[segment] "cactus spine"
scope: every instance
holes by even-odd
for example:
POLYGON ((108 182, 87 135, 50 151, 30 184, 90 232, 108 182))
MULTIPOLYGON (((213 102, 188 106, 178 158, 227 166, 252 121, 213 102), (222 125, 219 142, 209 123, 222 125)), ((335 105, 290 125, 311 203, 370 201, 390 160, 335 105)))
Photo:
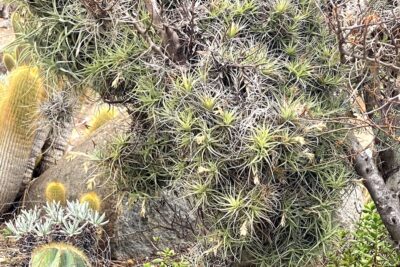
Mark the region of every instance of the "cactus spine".
POLYGON ((25 166, 27 165, 34 141, 34 134, 38 124, 40 104, 45 96, 44 88, 37 68, 22 66, 13 70, 7 79, 7 84, 3 95, 0 100, 0 214, 15 200, 24 178, 25 166))
POLYGON ((78 267, 89 267, 91 266, 88 259, 82 251, 75 247, 71 245, 64 243, 52 243, 45 245, 38 248, 33 251, 30 263, 30 267, 64 267, 71 266, 78 267))
POLYGON ((84 194, 80 199, 80 201, 81 203, 88 202, 90 208, 96 211, 100 211, 101 207, 101 200, 97 193, 93 192, 91 192, 84 194))
POLYGON ((0 102, 1 100, 2 99, 5 92, 6 88, 5 84, 2 83, 2 81, 0 81, 0 102))
POLYGON ((10 73, 16 66, 17 65, 15 60, 13 56, 11 54, 5 53, 3 56, 3 61, 5 66, 10 73))
POLYGON ((66 202, 66 191, 65 187, 62 183, 58 182, 50 182, 47 186, 45 192, 46 200, 49 202, 60 202, 61 204, 65 204, 66 202))

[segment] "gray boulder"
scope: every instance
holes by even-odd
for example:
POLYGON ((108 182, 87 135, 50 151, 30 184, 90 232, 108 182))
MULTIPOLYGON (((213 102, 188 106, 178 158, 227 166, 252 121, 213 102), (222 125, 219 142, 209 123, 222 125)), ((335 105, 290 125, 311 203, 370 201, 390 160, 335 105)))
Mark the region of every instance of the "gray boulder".
POLYGON ((115 231, 116 235, 114 239, 113 253, 115 258, 120 259, 139 259, 150 258, 156 255, 156 252, 169 248, 180 254, 186 253, 195 245, 196 237, 199 228, 197 215, 191 213, 190 204, 185 200, 179 197, 173 192, 168 192, 157 198, 149 201, 146 205, 146 211, 143 212, 143 201, 138 201, 132 206, 126 203, 123 204, 124 211, 118 217, 115 223, 115 231))
POLYGON ((366 201, 364 192, 366 189, 360 185, 351 186, 342 192, 341 204, 334 215, 334 218, 338 225, 343 228, 352 231, 356 230, 356 224, 360 219, 363 207, 366 201))

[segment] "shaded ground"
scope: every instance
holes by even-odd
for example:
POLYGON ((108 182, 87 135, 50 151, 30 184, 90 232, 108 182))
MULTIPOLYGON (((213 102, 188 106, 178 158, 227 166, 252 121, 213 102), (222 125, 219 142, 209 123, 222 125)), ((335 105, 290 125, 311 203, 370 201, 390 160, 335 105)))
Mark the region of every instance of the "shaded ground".
POLYGON ((13 241, 9 240, 3 236, 3 233, 0 233, 0 266, 18 266, 19 259, 14 256, 18 255, 18 251, 17 247, 13 241))

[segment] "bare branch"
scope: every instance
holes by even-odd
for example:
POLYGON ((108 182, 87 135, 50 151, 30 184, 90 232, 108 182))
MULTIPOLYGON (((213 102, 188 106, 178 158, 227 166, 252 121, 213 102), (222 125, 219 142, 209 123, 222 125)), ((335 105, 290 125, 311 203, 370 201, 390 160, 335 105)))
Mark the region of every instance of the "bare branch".
POLYGON ((399 196, 387 187, 382 176, 378 170, 370 153, 363 149, 355 138, 352 141, 352 147, 353 151, 356 155, 354 159, 355 170, 360 176, 364 178, 364 183, 376 205, 378 211, 381 216, 382 220, 394 242, 396 243, 397 249, 400 242, 400 205, 399 196))

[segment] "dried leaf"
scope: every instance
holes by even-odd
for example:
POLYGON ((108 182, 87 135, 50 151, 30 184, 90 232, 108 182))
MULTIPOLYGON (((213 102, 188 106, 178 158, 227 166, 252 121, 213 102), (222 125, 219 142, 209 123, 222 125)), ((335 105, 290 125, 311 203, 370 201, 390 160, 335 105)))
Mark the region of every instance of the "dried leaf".
POLYGON ((248 232, 248 221, 246 220, 242 225, 240 229, 240 236, 247 236, 248 232))

